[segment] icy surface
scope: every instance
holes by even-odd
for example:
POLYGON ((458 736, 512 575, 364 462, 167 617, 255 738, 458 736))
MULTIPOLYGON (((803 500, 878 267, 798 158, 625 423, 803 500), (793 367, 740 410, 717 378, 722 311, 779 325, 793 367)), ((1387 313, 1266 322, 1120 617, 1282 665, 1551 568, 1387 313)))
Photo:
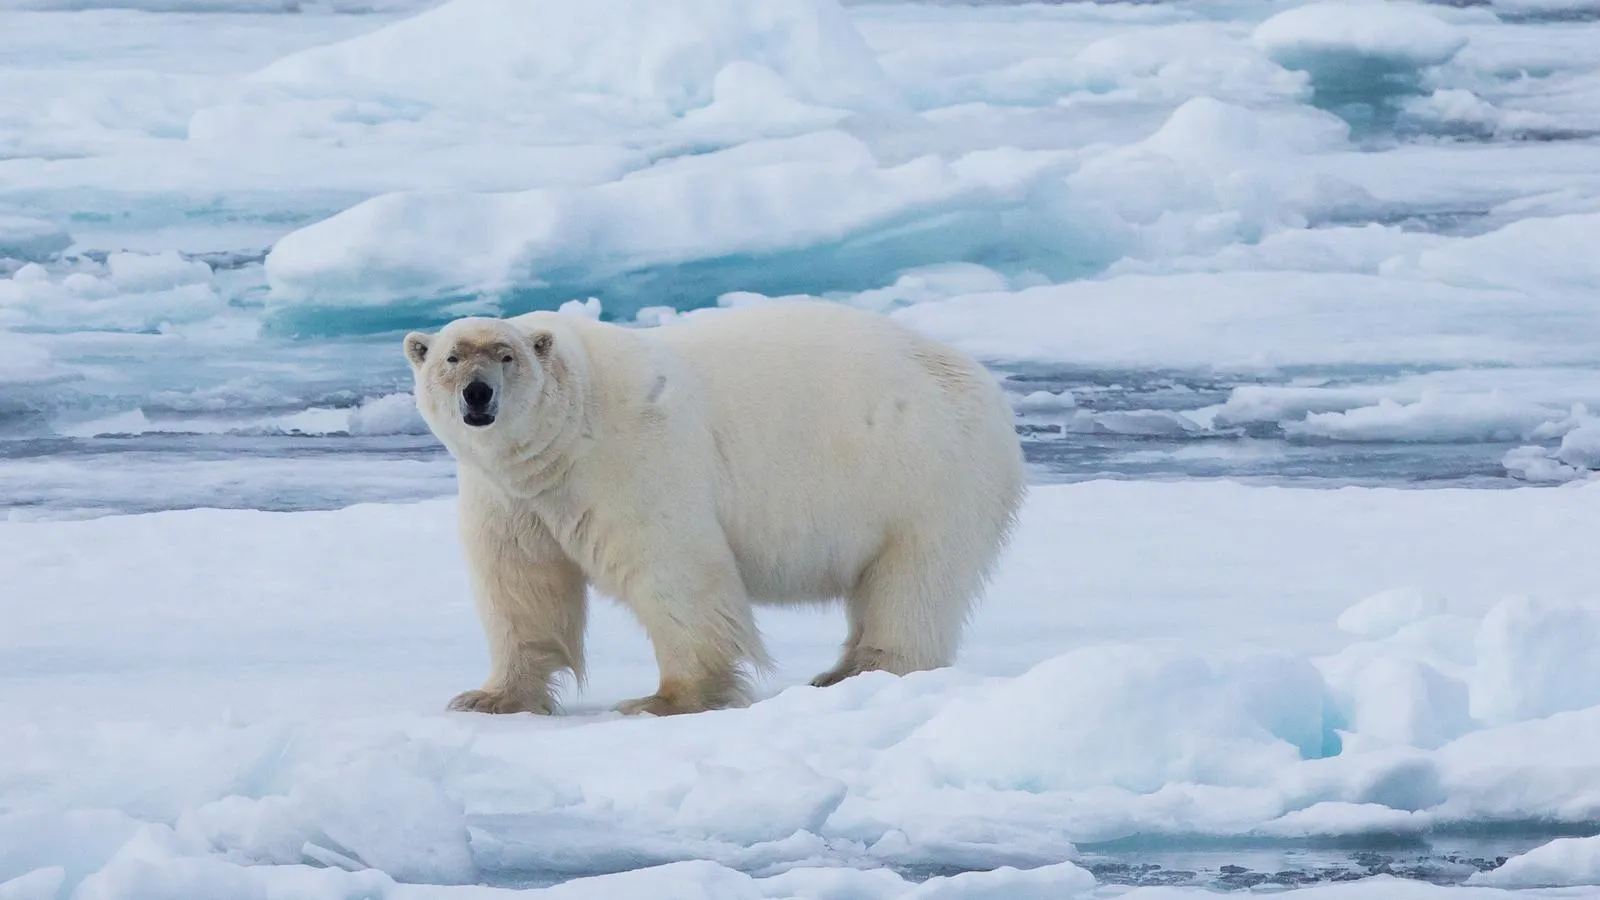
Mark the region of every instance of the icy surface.
MULTIPOLYGON (((1536 847, 1527 823, 1582 833, 1600 823, 1592 754, 1600 735, 1600 677, 1592 663, 1600 610, 1581 561, 1600 519, 1592 488, 1545 491, 1298 490, 1231 485, 1100 483, 1035 487, 1019 532, 956 668, 899 678, 873 673, 821 691, 803 681, 830 662, 843 628, 838 611, 762 611, 760 621, 780 665, 753 707, 674 719, 622 719, 606 708, 652 684, 654 660, 639 628, 608 598, 594 597, 590 682, 556 718, 443 713, 444 699, 480 678, 485 663, 447 500, 298 513, 198 510, 72 522, 0 523, 0 612, 7 622, 0 663, 0 877, 92 896, 184 892, 182 885, 340 897, 396 882, 530 886, 627 871, 602 891, 707 880, 750 896, 798 896, 830 878, 866 896, 1016 896, 1026 883, 1055 898, 1115 877, 1119 841, 1293 849, 1326 838, 1445 841, 1463 827, 1536 847), (926 882, 926 874, 1000 866, 1030 869, 926 882)), ((1585 856, 1548 848, 1490 878, 1490 884, 1593 883, 1585 856)), ((1430 880, 1457 883, 1492 861, 1445 865, 1430 880)))

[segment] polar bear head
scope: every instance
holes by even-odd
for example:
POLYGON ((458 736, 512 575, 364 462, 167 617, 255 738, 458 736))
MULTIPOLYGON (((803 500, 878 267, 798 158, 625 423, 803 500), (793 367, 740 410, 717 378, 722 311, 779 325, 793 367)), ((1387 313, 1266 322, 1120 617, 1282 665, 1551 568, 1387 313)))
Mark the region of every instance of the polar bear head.
POLYGON ((434 335, 414 331, 404 338, 404 352, 413 370, 415 400, 423 419, 452 452, 491 453, 498 449, 525 448, 546 427, 560 423, 551 406, 563 401, 560 373, 566 368, 557 347, 558 337, 552 328, 523 328, 504 319, 469 317, 451 322, 434 335))

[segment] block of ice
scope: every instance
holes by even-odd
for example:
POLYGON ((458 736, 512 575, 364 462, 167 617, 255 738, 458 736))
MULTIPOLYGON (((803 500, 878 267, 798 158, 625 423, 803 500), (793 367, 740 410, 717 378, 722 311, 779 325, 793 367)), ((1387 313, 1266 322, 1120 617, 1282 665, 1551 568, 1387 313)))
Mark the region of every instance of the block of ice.
POLYGON ((1471 687, 1472 715, 1491 723, 1515 722, 1600 705, 1600 658, 1590 651, 1600 640, 1600 617, 1588 608, 1537 601, 1526 597, 1510 597, 1490 609, 1480 624, 1476 639, 1477 664, 1471 687))
POLYGON ((1592 419, 1565 434, 1555 455, 1560 462, 1577 469, 1593 470, 1600 469, 1600 420, 1592 419))
POLYGON ((1519 889, 1551 887, 1592 886, 1600 883, 1600 837, 1566 837, 1555 839, 1508 860, 1502 865, 1492 870, 1476 873, 1469 878, 1467 884, 1519 889))
POLYGON ((1284 67, 1329 73, 1341 66, 1368 64, 1390 71, 1406 71, 1448 63, 1467 43, 1467 37, 1417 3, 1358 1, 1354 2, 1314 2, 1288 9, 1262 22, 1251 34, 1254 42, 1284 67))
POLYGON ((1375 639, 1389 637, 1405 626, 1445 611, 1443 598, 1414 588, 1397 588, 1372 594, 1340 614, 1336 624, 1343 631, 1364 637, 1375 639))
MULTIPOLYGON (((880 167, 865 143, 840 136, 821 155, 789 156, 722 169, 714 158, 661 173, 644 173, 592 188, 549 188, 517 193, 407 192, 380 196, 281 238, 266 259, 266 274, 279 302, 358 306, 561 283, 581 288, 657 267, 738 257, 771 258, 894 228, 909 230, 954 219, 964 210, 976 213, 1020 205, 1042 178, 1065 163, 1060 153, 982 152, 949 162, 927 155, 895 166, 880 167)), ((969 227, 951 235, 955 241, 982 242, 988 237, 969 227)), ((922 240, 913 245, 922 253, 955 248, 922 240)), ((730 161, 748 157, 748 152, 730 151, 730 161)))

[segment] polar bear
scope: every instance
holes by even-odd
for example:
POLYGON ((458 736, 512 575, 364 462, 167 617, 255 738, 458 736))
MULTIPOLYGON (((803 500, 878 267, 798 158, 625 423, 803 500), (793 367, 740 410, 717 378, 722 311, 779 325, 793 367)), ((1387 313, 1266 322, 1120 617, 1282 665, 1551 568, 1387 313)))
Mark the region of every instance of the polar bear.
POLYGON ((403 339, 420 413, 457 462, 461 537, 492 666, 486 683, 451 700, 451 710, 551 713, 551 678, 565 669, 583 681, 587 586, 631 609, 653 644, 660 677, 656 693, 617 705, 622 713, 678 714, 748 704, 750 674, 770 666, 751 605, 843 601, 849 629, 838 664, 811 682, 824 687, 870 669, 902 674, 952 664, 965 623, 1014 527, 1025 490, 1024 461, 1011 410, 995 378, 970 357, 870 312, 823 301, 794 300, 717 311, 646 330, 553 312, 454 320, 433 335, 413 331, 403 339))

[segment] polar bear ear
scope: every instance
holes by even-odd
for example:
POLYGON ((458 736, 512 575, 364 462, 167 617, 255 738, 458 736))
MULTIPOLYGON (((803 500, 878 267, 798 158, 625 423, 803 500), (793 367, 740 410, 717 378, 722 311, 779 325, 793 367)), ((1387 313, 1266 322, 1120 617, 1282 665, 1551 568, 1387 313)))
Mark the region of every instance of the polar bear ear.
POLYGON ((553 345, 553 334, 546 331, 530 334, 529 342, 535 354, 542 359, 547 357, 553 345))
POLYGON ((430 345, 430 336, 420 332, 411 332, 404 338, 404 351, 407 358, 413 367, 419 367, 423 364, 430 345))

